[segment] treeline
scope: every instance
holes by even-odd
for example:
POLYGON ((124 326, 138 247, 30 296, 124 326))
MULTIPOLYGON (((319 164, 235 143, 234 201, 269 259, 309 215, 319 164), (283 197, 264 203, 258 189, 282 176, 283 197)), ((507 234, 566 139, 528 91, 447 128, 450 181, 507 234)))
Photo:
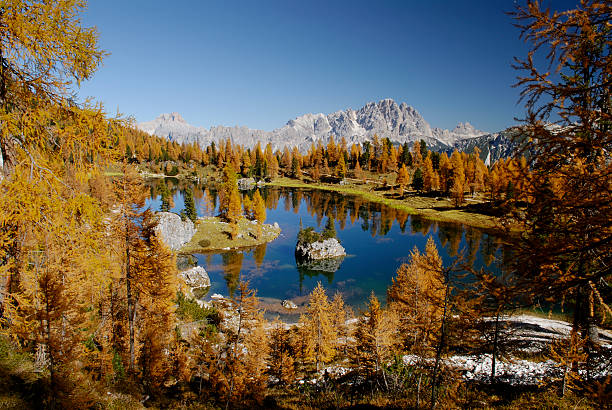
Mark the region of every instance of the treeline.
MULTIPOLYGON (((473 153, 468 154, 455 150, 450 157, 445 152, 441 154, 427 149, 425 141, 416 142, 412 147, 407 143, 396 146, 387 138, 373 137, 372 141, 348 146, 344 137, 338 144, 332 135, 325 146, 320 141, 303 154, 295 148, 274 152, 269 143, 263 151, 260 142, 252 149, 235 144, 228 139, 201 149, 196 143, 181 145, 131 129, 125 139, 126 157, 142 162, 158 164, 168 161, 180 161, 204 166, 213 165, 220 169, 228 166, 243 177, 274 178, 281 176, 318 182, 322 181, 335 182, 348 177, 365 182, 370 178, 384 177, 384 184, 398 186, 400 193, 410 187, 419 192, 451 195, 456 205, 464 204, 465 193, 489 192, 491 201, 507 198, 524 196, 526 191, 521 180, 528 169, 526 159, 500 159, 491 166, 486 166, 480 157, 478 147, 473 153)), ((157 170, 175 176, 178 170, 173 173, 157 165, 157 170)), ((121 142, 117 151, 122 153, 121 142)))

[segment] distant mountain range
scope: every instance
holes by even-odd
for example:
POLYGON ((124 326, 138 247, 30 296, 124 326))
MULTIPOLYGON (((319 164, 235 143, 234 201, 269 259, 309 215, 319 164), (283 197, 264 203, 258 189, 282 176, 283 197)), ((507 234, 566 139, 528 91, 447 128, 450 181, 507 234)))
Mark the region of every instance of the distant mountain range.
MULTIPOLYGON (((197 143, 204 148, 212 143, 229 138, 235 143, 251 148, 259 141, 263 149, 270 142, 274 150, 297 146, 300 151, 306 152, 314 142, 315 146, 320 141, 325 145, 332 134, 337 142, 344 137, 349 145, 371 140, 375 133, 382 138, 388 138, 394 143, 413 143, 421 139, 425 140, 430 148, 439 151, 451 151, 456 147, 471 147, 489 143, 500 135, 477 130, 469 123, 459 123, 453 130, 449 130, 432 127, 420 114, 417 110, 405 103, 397 104, 393 99, 385 99, 376 103, 372 102, 357 110, 349 109, 341 110, 331 114, 306 114, 290 121, 284 126, 271 131, 256 130, 241 126, 228 127, 216 126, 209 129, 190 125, 177 113, 163 114, 154 120, 137 124, 138 128, 148 133, 181 143, 197 143)), ((488 152, 488 147, 481 147, 481 151, 486 148, 485 157, 488 152)))

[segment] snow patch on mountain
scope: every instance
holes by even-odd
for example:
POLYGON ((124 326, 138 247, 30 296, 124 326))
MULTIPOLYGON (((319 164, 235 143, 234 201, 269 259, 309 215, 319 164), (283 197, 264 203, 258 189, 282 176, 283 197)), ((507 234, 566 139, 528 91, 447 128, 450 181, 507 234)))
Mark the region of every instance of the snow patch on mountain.
POLYGON ((252 148, 258 141, 264 146, 270 142, 273 149, 291 148, 295 146, 303 152, 320 141, 325 145, 332 135, 338 141, 344 137, 348 144, 370 141, 375 134, 382 138, 386 137, 395 143, 412 143, 421 139, 434 146, 438 145, 451 146, 458 141, 479 137, 488 133, 476 129, 469 123, 460 123, 452 130, 432 128, 416 109, 403 102, 398 105, 393 99, 384 99, 377 103, 371 102, 356 111, 350 108, 329 114, 306 114, 289 121, 283 127, 270 131, 256 130, 245 127, 232 127, 218 126, 207 129, 190 125, 177 113, 163 114, 154 120, 138 124, 138 128, 150 134, 159 136, 181 143, 198 143, 203 147, 208 145, 213 141, 217 142, 229 138, 234 142, 252 148))

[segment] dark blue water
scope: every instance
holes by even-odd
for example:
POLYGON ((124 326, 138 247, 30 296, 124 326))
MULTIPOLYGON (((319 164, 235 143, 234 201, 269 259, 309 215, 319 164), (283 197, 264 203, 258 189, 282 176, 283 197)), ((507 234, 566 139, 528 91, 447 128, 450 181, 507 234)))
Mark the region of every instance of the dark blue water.
MULTIPOLYGON (((423 252, 428 236, 433 238, 445 265, 451 264, 460 254, 476 268, 485 267, 494 270, 501 253, 497 239, 479 230, 458 224, 438 223, 397 211, 383 205, 365 202, 357 198, 323 191, 280 188, 267 188, 262 190, 267 206, 267 224, 277 222, 281 228, 281 235, 274 241, 253 249, 201 255, 196 255, 199 265, 203 266, 210 275, 212 286, 208 296, 217 293, 227 296, 232 293, 240 280, 248 280, 251 288, 256 289, 259 297, 272 304, 282 299, 290 299, 299 305, 305 301, 306 297, 320 281, 332 296, 337 291, 342 293, 347 304, 357 309, 363 308, 372 290, 382 302, 386 299, 386 291, 398 267, 409 260, 410 251, 415 247, 423 252), (294 255, 297 234, 301 223, 305 227, 312 226, 321 231, 329 217, 335 221, 337 236, 347 253, 338 270, 334 272, 311 271, 298 269, 294 255)), ((183 192, 175 187, 173 212, 180 212, 183 207, 183 192)), ((204 214, 202 191, 195 188, 196 207, 200 215, 204 214)), ((154 195, 148 202, 152 209, 158 210, 160 205, 159 196, 154 195)), ((214 199, 216 193, 212 192, 209 197, 214 199)))

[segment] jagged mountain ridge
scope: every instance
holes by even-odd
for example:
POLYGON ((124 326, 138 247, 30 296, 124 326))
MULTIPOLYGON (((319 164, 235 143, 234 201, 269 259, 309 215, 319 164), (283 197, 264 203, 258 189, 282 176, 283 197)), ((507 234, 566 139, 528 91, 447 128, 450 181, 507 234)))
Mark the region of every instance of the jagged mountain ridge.
POLYGON ((208 146, 213 141, 217 142, 229 138, 234 142, 251 148, 259 141, 263 147, 268 143, 272 144, 273 149, 280 149, 296 147, 304 153, 311 145, 319 141, 326 144, 332 134, 337 141, 344 137, 349 145, 353 143, 362 143, 369 140, 376 134, 380 137, 387 137, 394 143, 414 142, 423 138, 431 147, 451 147, 457 142, 482 136, 488 133, 476 129, 469 123, 460 123, 452 130, 431 127, 418 111, 405 103, 398 104, 389 98, 376 103, 372 102, 357 110, 350 109, 342 110, 329 114, 306 114, 291 120, 284 126, 271 131, 256 130, 245 127, 234 127, 216 126, 209 129, 190 125, 178 113, 162 114, 155 120, 138 124, 138 128, 148 133, 182 143, 191 143, 196 142, 203 147, 208 146))

